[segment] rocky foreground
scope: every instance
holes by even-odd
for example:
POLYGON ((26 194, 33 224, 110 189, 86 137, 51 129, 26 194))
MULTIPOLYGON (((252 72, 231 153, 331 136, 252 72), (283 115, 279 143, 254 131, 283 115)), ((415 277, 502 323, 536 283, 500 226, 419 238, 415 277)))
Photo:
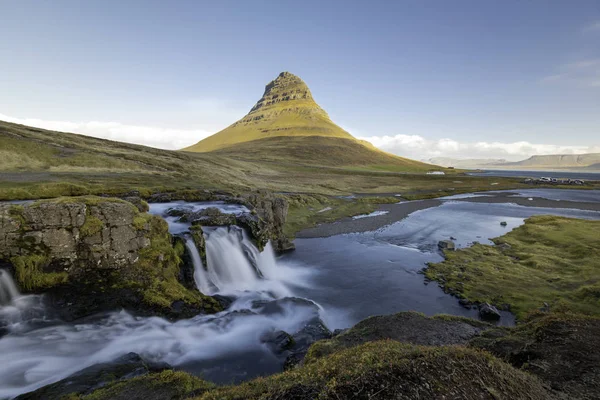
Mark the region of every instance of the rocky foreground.
MULTIPOLYGON (((196 399, 430 399, 597 399, 600 388, 600 318, 547 309, 528 315, 517 328, 502 328, 471 319, 448 316, 427 317, 411 312, 368 318, 347 331, 330 333, 319 320, 297 333, 276 332, 262 339, 273 351, 288 354, 285 372, 233 386, 219 387, 164 364, 150 363, 132 353, 111 362, 87 368, 64 380, 17 397, 21 399, 196 399)), ((162 218, 147 214, 147 204, 134 195, 123 199, 92 197, 62 198, 23 204, 0 205, 0 258, 3 267, 11 271, 22 291, 28 293, 44 293, 48 308, 64 320, 74 320, 99 312, 124 308, 140 315, 160 315, 170 319, 184 318, 201 313, 213 313, 225 309, 222 300, 203 295, 191 285, 184 247, 180 239, 169 234, 167 224, 162 218)), ((232 217, 209 209, 197 214, 182 213, 178 216, 191 222, 200 234, 203 225, 239 225, 245 227, 260 247, 272 240, 279 251, 291 248, 282 231, 288 207, 286 201, 266 193, 255 193, 239 196, 204 192, 185 194, 187 200, 226 200, 246 205, 252 211, 245 215, 232 217)), ((181 194, 158 194, 148 200, 166 202, 181 198, 181 194)))
POLYGON ((324 340, 312 345, 306 358, 300 365, 278 375, 257 379, 235 386, 219 387, 183 372, 172 371, 168 366, 148 364, 132 353, 114 362, 91 367, 65 380, 18 397, 18 399, 76 399, 97 400, 142 398, 152 400, 193 398, 204 399, 373 399, 596 399, 600 389, 600 344, 597 333, 600 328, 600 319, 570 315, 542 314, 518 328, 497 328, 481 322, 460 317, 440 316, 429 318, 417 313, 407 312, 394 315, 370 318, 331 339, 324 340))
MULTIPOLYGON (((166 220, 148 213, 148 204, 138 197, 128 195, 121 199, 95 196, 67 197, 17 204, 0 204, 0 266, 12 273, 22 293, 43 293, 47 308, 59 318, 70 321, 100 312, 125 309, 140 315, 160 315, 171 319, 188 318, 201 313, 213 313, 223 310, 223 305, 216 299, 202 294, 196 290, 189 264, 184 262, 188 258, 182 240, 169 234, 166 220)), ((203 191, 185 194, 188 200, 223 200, 245 204, 252 212, 237 219, 227 220, 219 213, 202 216, 187 216, 194 224, 195 232, 202 233, 202 225, 241 225, 249 231, 260 249, 270 240, 278 251, 290 250, 293 246, 282 233, 288 206, 285 200, 266 193, 250 193, 240 197, 203 191)), ((153 195, 149 201, 166 202, 182 196, 167 193, 153 195)), ((198 238, 201 252, 203 245, 198 238)))

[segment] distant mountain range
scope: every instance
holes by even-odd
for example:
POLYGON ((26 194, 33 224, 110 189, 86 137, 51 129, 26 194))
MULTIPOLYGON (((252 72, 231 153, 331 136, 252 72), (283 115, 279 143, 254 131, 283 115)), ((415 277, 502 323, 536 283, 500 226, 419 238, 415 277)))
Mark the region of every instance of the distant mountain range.
POLYGON ((600 153, 588 153, 590 154, 568 155, 535 155, 525 160, 514 162, 510 162, 503 159, 457 159, 442 157, 432 158, 425 161, 429 163, 446 167, 451 167, 463 169, 529 170, 560 170, 583 171, 600 171, 600 153))

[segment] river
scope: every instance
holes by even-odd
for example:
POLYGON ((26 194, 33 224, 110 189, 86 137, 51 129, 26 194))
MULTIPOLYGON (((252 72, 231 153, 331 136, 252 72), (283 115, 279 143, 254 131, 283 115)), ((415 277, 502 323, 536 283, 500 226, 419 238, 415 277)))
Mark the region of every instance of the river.
MULTIPOLYGON (((600 203, 600 191, 528 191, 502 194, 508 200, 498 203, 477 201, 494 194, 463 195, 442 200, 439 205, 415 211, 405 218, 365 232, 297 239, 295 251, 276 258, 270 245, 261 254, 241 229, 235 227, 210 229, 206 232, 208 265, 204 266, 194 250, 193 241, 186 242, 194 260, 196 285, 205 293, 224 295, 236 299, 227 310, 215 315, 200 315, 191 319, 172 322, 156 317, 138 317, 122 311, 71 324, 46 318, 38 296, 18 296, 7 283, 0 310, 0 320, 4 320, 8 331, 0 341, 0 398, 9 398, 64 378, 90 365, 111 360, 133 351, 148 360, 165 362, 218 383, 236 382, 281 371, 284 359, 263 342, 265 334, 281 330, 294 334, 315 319, 322 319, 329 329, 346 328, 369 316, 414 310, 430 315, 441 313, 477 317, 476 311, 462 308, 455 298, 446 294, 434 283, 426 284, 420 272, 428 262, 440 262, 443 258, 437 247, 438 241, 453 237, 458 247, 466 247, 475 242, 490 243, 490 238, 500 236, 521 225, 527 217, 539 214, 550 214, 589 219, 600 219, 600 212, 592 210, 577 210, 577 202, 600 203), (529 196, 572 202, 573 207, 552 208, 521 205, 511 202, 519 196, 524 200, 529 196)), ((248 211, 242 206, 219 203, 179 203, 151 204, 151 212, 162 216, 171 207, 193 207, 197 209, 215 206, 230 214, 248 211)), ((173 233, 182 234, 189 226, 170 216, 167 220, 173 233)), ((506 325, 514 324, 514 317, 505 311, 499 323, 506 325)), ((376 213, 354 222, 375 218, 386 218, 393 213, 376 213)), ((0 281, 6 283, 7 276, 3 274, 0 281)))

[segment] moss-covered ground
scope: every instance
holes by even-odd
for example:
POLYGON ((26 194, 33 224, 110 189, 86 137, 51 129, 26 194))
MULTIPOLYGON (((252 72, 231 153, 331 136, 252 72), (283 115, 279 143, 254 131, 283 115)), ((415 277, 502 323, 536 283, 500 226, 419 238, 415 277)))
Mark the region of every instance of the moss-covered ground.
POLYGON ((474 302, 488 302, 501 306, 508 304, 517 317, 522 319, 529 313, 544 307, 554 311, 570 311, 592 315, 600 315, 600 221, 593 221, 552 216, 535 216, 526 220, 525 224, 505 235, 494 240, 495 246, 478 244, 455 252, 446 251, 446 261, 429 265, 425 273, 428 278, 440 282, 448 290, 474 302))
POLYGON ((537 313, 531 315, 528 321, 513 328, 494 328, 471 340, 470 346, 486 350, 516 367, 536 375, 548 383, 551 388, 564 393, 566 399, 596 399, 600 391, 600 322, 600 318, 569 313, 537 313))
POLYGON ((325 399, 466 399, 514 399, 545 400, 551 398, 540 382, 534 377, 518 370, 482 351, 458 346, 437 347, 417 346, 391 341, 378 341, 343 350, 305 366, 279 374, 254 380, 234 386, 216 388, 190 377, 186 378, 180 373, 150 375, 107 386, 89 395, 72 398, 91 400, 138 398, 157 399, 178 399, 195 392, 197 400, 295 399, 300 400, 325 399), (157 397, 156 393, 170 393, 178 391, 172 396, 157 397))
POLYGON ((71 395, 62 400, 76 400, 80 399, 91 400, 131 400, 135 399, 154 400, 176 400, 186 398, 194 394, 200 394, 214 387, 214 385, 183 372, 169 370, 161 372, 138 377, 125 381, 112 383, 103 388, 98 390, 87 396, 71 395))

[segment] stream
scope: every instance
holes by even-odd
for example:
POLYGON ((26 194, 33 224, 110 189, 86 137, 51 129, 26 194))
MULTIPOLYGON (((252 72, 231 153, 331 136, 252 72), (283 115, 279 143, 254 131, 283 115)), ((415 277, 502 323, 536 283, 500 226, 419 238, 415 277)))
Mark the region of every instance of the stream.
MULTIPOLYGON (((283 331, 293 334, 321 319, 330 330, 349 327, 367 316, 413 310, 429 315, 444 313, 477 318, 477 311, 462 308, 455 298, 444 293, 435 283, 426 284, 420 272, 427 263, 444 260, 436 245, 439 241, 454 238, 457 247, 466 247, 474 242, 491 243, 489 239, 502 235, 521 225, 528 216, 549 214, 588 219, 600 219, 600 212, 563 208, 526 207, 510 203, 479 203, 466 201, 469 195, 446 199, 439 206, 416 211, 406 218, 373 231, 320 238, 297 238, 295 251, 276 258, 270 243, 261 253, 242 229, 235 227, 220 227, 205 230, 207 265, 203 264, 193 241, 188 239, 186 245, 194 264, 194 280, 200 292, 234 299, 228 309, 215 315, 199 315, 190 319, 171 322, 159 317, 138 317, 123 311, 110 313, 70 324, 46 318, 39 296, 20 296, 7 272, 0 272, 0 362, 0 399, 13 397, 57 381, 93 364, 110 361, 129 352, 137 353, 147 360, 166 363, 220 384, 238 382, 281 371, 285 356, 274 351, 264 339, 274 332, 283 331)), ((224 212, 237 214, 249 211, 243 206, 215 202, 195 203, 174 202, 151 205, 151 213, 164 216, 173 234, 184 234, 190 226, 166 215, 170 208, 184 207, 196 210, 215 206, 224 212)), ((598 190, 572 194, 578 200, 600 202, 598 190)), ((515 317, 504 311, 499 324, 512 325, 515 317)), ((559 198, 569 200, 566 190, 559 198)), ((376 213, 363 218, 378 218, 376 213)), ((533 195, 528 190, 523 196, 533 195)))

